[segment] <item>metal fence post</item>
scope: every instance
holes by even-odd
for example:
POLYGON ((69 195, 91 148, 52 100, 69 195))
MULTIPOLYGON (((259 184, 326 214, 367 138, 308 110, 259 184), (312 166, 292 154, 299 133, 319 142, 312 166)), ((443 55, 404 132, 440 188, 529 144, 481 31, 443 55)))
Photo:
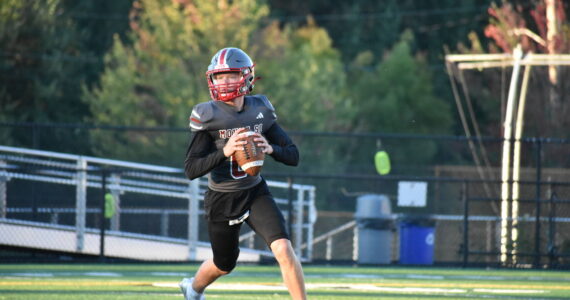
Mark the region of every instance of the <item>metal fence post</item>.
POLYGON ((548 236, 547 249, 549 261, 549 267, 553 268, 556 261, 557 253, 555 238, 556 232, 556 222, 555 224, 556 213, 557 205, 556 207, 557 195, 551 183, 549 186, 549 191, 548 195, 549 201, 549 210, 548 225, 549 223, 548 236))
MULTIPOLYGON (((304 211, 303 207, 304 203, 304 193, 303 189, 299 189, 297 193, 296 213, 295 228, 295 243, 294 247, 296 253, 299 258, 302 258, 302 248, 301 248, 303 241, 303 215, 304 211)), ((307 241, 307 243, 311 243, 311 241, 307 241)))
POLYGON ((309 189, 309 200, 308 215, 309 225, 307 229, 307 256, 308 260, 312 260, 313 254, 313 242, 314 229, 313 225, 316 221, 317 215, 315 204, 315 199, 316 197, 314 188, 309 189))
POLYGON ((352 258, 354 262, 357 262, 359 257, 358 258, 359 250, 358 246, 359 244, 359 238, 358 225, 356 225, 353 229, 353 249, 352 258))
POLYGON ((160 235, 163 236, 168 236, 169 220, 169 213, 165 210, 163 210, 160 214, 160 235))
POLYGON ((189 260, 196 260, 197 255, 198 229, 199 207, 199 179, 195 179, 190 182, 189 189, 189 196, 188 227, 188 256, 189 260))
POLYGON ((86 168, 87 170, 87 163, 85 158, 81 157, 77 160, 76 187, 76 251, 82 252, 84 248, 84 238, 86 223, 86 201, 87 179, 86 168))
POLYGON ((110 222, 110 230, 116 231, 120 231, 120 213, 121 215, 120 207, 121 209, 120 202, 120 193, 121 195, 120 186, 120 180, 121 178, 119 174, 113 173, 110 177, 110 182, 109 189, 115 201, 114 202, 115 214, 111 217, 110 222))
POLYGON ((7 210, 7 184, 8 178, 7 173, 5 169, 7 165, 5 161, 4 160, 0 160, 0 216, 1 220, 6 218, 7 210))
POLYGON ((534 260, 533 264, 536 269, 538 267, 541 259, 540 242, 541 237, 540 232, 541 228, 540 224, 541 206, 541 182, 542 168, 541 164, 542 154, 542 140, 537 138, 536 147, 537 147, 536 154, 536 197, 535 201, 536 205, 535 226, 535 241, 534 260))
POLYGON ((325 258, 328 262, 329 261, 332 259, 332 250, 333 240, 332 236, 331 236, 326 239, 326 251, 325 258))
POLYGON ((468 222, 469 214, 469 205, 467 191, 467 182, 463 180, 461 187, 461 197, 463 204, 464 209, 463 222, 463 268, 467 267, 469 254, 469 220, 468 222))
POLYGON ((288 227, 288 231, 292 239, 293 229, 293 196, 293 181, 291 177, 287 177, 288 189, 288 202, 287 209, 288 213, 287 217, 288 227))
POLYGON ((105 196, 106 198, 107 182, 107 170, 103 169, 101 171, 101 194, 100 207, 101 211, 99 215, 100 225, 100 252, 99 257, 100 261, 105 261, 105 226, 107 221, 105 217, 106 201, 105 196))

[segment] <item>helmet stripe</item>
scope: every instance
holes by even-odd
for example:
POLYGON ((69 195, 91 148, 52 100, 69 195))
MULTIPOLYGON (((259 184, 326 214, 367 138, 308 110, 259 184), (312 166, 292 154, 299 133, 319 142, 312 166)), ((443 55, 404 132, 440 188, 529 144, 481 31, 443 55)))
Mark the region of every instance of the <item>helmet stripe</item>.
POLYGON ((218 63, 219 65, 223 65, 226 64, 225 60, 226 52, 229 50, 227 49, 223 49, 220 55, 220 57, 218 63))

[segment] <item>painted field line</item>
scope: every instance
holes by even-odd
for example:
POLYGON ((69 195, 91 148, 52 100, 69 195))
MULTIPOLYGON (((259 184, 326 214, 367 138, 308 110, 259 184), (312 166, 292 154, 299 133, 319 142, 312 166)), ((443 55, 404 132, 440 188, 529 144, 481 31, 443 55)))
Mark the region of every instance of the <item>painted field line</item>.
POLYGON ((545 289, 566 290, 570 290, 570 285, 552 285, 530 284, 529 285, 511 284, 506 283, 500 284, 471 283, 404 283, 386 283, 381 283, 373 284, 378 286, 399 287, 421 287, 454 288, 460 288, 473 289, 482 288, 505 289, 511 288, 514 289, 545 289))
MULTIPOLYGON (((404 287, 400 288, 386 287, 381 287, 371 284, 315 284, 307 283, 306 286, 307 290, 320 290, 324 289, 343 290, 373 291, 390 292, 428 293, 466 293, 467 291, 463 289, 422 288, 412 288, 404 287)), ((208 287, 208 290, 252 290, 257 291, 261 290, 270 291, 287 291, 286 287, 280 284, 255 284, 247 283, 249 284, 231 283, 215 283, 208 287)), ((154 283, 153 286, 169 288, 178 288, 178 284, 172 283, 154 283)))
MULTIPOLYGON (((528 285, 512 284, 489 284, 467 283, 390 283, 386 282, 384 283, 355 283, 351 284, 333 283, 307 283, 307 288, 344 288, 349 287, 355 289, 367 289, 371 288, 378 289, 394 288, 445 289, 471 289, 476 290, 491 289, 496 291, 517 290, 535 291, 542 290, 570 290, 570 286, 562 285, 555 285, 533 284, 528 285)), ((178 282, 162 282, 134 281, 124 281, 115 279, 105 280, 95 280, 79 279, 59 280, 45 279, 42 281, 31 280, 23 281, 18 281, 17 278, 10 278, 17 280, 0 281, 0 286, 80 286, 84 287, 89 286, 147 286, 178 287, 178 282)), ((255 284, 235 283, 229 284, 215 283, 209 288, 216 289, 259 289, 264 288, 275 289, 284 288, 282 284, 278 283, 259 283, 255 284)))
MULTIPOLYGON (((347 284, 323 283, 306 283, 307 290, 320 290, 324 289, 341 290, 370 291, 404 293, 450 293, 457 294, 469 292, 469 289, 453 287, 446 288, 438 287, 410 287, 406 284, 402 284, 397 287, 389 287, 382 284, 365 284, 361 283, 347 284)), ((259 283, 255 284, 247 283, 214 283, 207 289, 212 290, 266 290, 285 291, 286 287, 280 284, 270 283, 259 283)), ((533 289, 506 289, 474 289, 473 292, 484 293, 493 293, 530 294, 545 293, 549 291, 533 289)), ((168 288, 178 288, 178 283, 158 282, 152 286, 168 288)))
POLYGON ((523 293, 531 294, 544 293, 547 291, 541 290, 523 290, 503 289, 474 289, 473 292, 480 293, 486 293, 507 294, 513 294, 515 293, 520 294, 525 294, 523 293))
POLYGON ((4 281, 0 282, 0 286, 80 286, 84 287, 93 286, 148 286, 153 284, 148 282, 132 281, 109 280, 107 281, 95 281, 80 279, 73 280, 55 280, 33 281, 4 281))

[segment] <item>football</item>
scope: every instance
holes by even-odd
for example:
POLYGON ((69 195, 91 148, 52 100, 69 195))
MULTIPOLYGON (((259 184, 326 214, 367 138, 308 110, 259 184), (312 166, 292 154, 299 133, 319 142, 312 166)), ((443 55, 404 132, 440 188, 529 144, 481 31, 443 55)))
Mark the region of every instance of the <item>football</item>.
POLYGON ((242 139, 248 143, 244 145, 243 150, 236 151, 234 154, 237 163, 243 171, 252 176, 255 176, 259 174, 263 165, 264 161, 265 155, 262 150, 262 148, 258 147, 254 141, 254 132, 249 131, 244 133, 246 137, 242 139))

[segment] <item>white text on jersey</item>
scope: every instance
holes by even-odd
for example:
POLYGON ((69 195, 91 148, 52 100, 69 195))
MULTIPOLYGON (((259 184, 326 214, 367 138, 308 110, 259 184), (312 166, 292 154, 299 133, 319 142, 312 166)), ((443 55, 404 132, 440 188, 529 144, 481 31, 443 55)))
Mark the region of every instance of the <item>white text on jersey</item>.
MULTIPOLYGON (((238 129, 242 128, 244 127, 240 127, 238 128, 226 129, 222 129, 218 130, 220 139, 226 139, 231 137, 238 129)), ((262 133, 262 128, 263 124, 261 123, 253 125, 253 131, 257 133, 262 133)), ((251 127, 249 126, 245 126, 246 130, 251 131, 251 127)))

